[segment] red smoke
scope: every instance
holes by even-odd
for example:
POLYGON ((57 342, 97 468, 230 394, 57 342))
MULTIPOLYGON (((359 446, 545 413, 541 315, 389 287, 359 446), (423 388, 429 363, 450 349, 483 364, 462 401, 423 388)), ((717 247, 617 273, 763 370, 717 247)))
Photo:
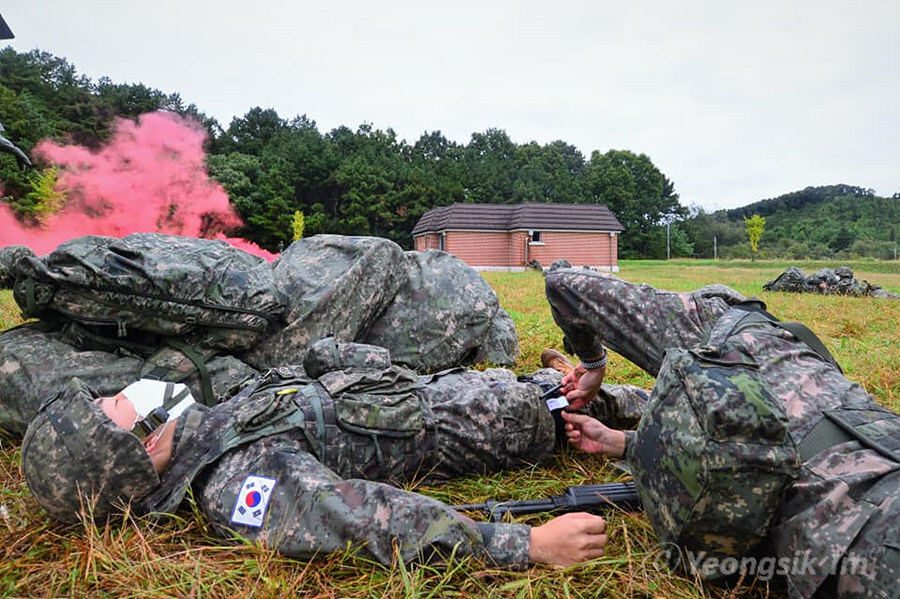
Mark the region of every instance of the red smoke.
POLYGON ((113 135, 107 145, 96 153, 79 146, 62 146, 50 141, 42 141, 34 149, 34 157, 60 166, 59 187, 68 193, 66 207, 47 219, 41 228, 23 227, 4 204, 0 203, 0 246, 19 244, 28 246, 39 255, 50 252, 62 242, 84 235, 124 236, 136 232, 155 232, 223 239, 248 252, 272 260, 274 255, 245 240, 227 238, 222 232, 242 225, 241 219, 230 205, 227 194, 219 184, 209 179, 204 162, 205 131, 197 124, 170 113, 157 112, 142 115, 137 122, 121 119, 115 123, 113 135))

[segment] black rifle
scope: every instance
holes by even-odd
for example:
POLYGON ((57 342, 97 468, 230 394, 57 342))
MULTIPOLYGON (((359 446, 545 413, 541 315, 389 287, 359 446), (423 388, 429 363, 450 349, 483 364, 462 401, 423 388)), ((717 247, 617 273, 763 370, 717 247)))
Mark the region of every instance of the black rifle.
POLYGON ((641 509, 640 501, 633 481, 622 483, 608 483, 568 487, 563 494, 551 496, 545 499, 508 501, 502 502, 491 500, 484 503, 459 505, 453 507, 460 511, 481 511, 495 521, 500 521, 505 514, 520 515, 549 512, 556 513, 564 513, 582 511, 595 512, 617 508, 626 511, 633 511, 641 509))

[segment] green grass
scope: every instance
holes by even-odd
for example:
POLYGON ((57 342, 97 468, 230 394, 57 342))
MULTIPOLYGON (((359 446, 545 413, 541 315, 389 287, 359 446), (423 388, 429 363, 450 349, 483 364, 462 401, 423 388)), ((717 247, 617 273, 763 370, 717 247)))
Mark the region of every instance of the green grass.
MULTIPOLYGON (((387 569, 348 552, 309 562, 286 559, 260 546, 217 538, 188 504, 174 520, 159 525, 126 517, 105 527, 64 526, 50 521, 31 497, 19 471, 18 440, 0 436, 0 596, 199 597, 414 597, 626 597, 643 596, 689 598, 728 596, 732 592, 655 569, 655 538, 645 518, 638 514, 609 514, 611 539, 607 556, 592 563, 566 569, 537 567, 521 571, 498 570, 473 560, 457 560, 450 564, 414 567, 398 563, 387 569)), ((666 262, 623 262, 619 277, 673 290, 690 290, 708 283, 724 283, 767 302, 771 311, 783 319, 802 320, 818 334, 842 364, 849 377, 864 385, 882 404, 900 410, 900 344, 897 340, 900 301, 762 292, 762 285, 793 263, 807 271, 837 264, 753 262, 674 261, 666 262)), ((560 492, 568 485, 617 480, 617 475, 600 459, 568 453, 561 455, 553 467, 462 479, 447 485, 416 489, 450 503, 481 501, 487 498, 534 498, 560 492)), ((543 277, 538 273, 484 273, 516 322, 523 352, 514 370, 525 374, 539 366, 540 350, 549 346, 561 349, 561 335, 553 323, 543 295, 543 277)), ((851 262, 857 276, 900 293, 900 267, 897 263, 851 262)), ((608 381, 652 386, 652 379, 616 355, 611 355, 608 381)), ((10 292, 0 292, 0 328, 7 328, 19 322, 10 292)), ((740 591, 756 598, 772 592, 761 582, 740 591)), ((522 520, 538 524, 542 518, 522 520)))

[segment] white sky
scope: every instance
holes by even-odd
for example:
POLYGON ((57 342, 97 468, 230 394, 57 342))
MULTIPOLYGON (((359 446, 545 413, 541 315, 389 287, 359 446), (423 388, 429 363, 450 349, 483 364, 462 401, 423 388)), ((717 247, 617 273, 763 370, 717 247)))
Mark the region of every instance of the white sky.
POLYGON ((324 134, 340 124, 354 129, 364 121, 414 143, 423 132, 437 130, 456 142, 467 143, 471 134, 493 127, 505 129, 515 143, 563 141, 573 144, 588 158, 593 150, 625 149, 646 154, 675 185, 684 205, 699 205, 708 210, 741 206, 812 185, 844 183, 872 189, 884 197, 900 191, 900 3, 896 0, 667 1, 635 0, 454 0, 328 0, 179 0, 7 0, 0 11, 17 38, 8 42, 20 53, 36 47, 66 59, 94 81, 105 75, 116 83, 142 83, 167 93, 176 92, 224 125, 256 106, 275 108, 283 119, 306 113, 324 134))

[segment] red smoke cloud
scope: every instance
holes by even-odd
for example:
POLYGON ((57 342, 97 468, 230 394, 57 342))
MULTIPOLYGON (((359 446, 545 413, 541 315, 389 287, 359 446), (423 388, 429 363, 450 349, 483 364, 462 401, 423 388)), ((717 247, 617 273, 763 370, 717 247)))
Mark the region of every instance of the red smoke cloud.
POLYGON ((96 153, 79 146, 62 146, 50 141, 42 141, 34 149, 34 157, 61 166, 58 186, 69 194, 63 209, 48 218, 41 228, 23 227, 6 206, 0 203, 0 246, 19 244, 28 246, 39 255, 50 252, 62 242, 84 235, 124 236, 136 232, 155 232, 223 239, 248 252, 272 260, 274 255, 245 240, 228 238, 222 232, 242 225, 241 219, 230 205, 227 194, 219 184, 210 180, 204 162, 203 144, 206 133, 199 125, 170 113, 157 112, 142 115, 137 122, 121 119, 116 122, 110 142, 96 153))

